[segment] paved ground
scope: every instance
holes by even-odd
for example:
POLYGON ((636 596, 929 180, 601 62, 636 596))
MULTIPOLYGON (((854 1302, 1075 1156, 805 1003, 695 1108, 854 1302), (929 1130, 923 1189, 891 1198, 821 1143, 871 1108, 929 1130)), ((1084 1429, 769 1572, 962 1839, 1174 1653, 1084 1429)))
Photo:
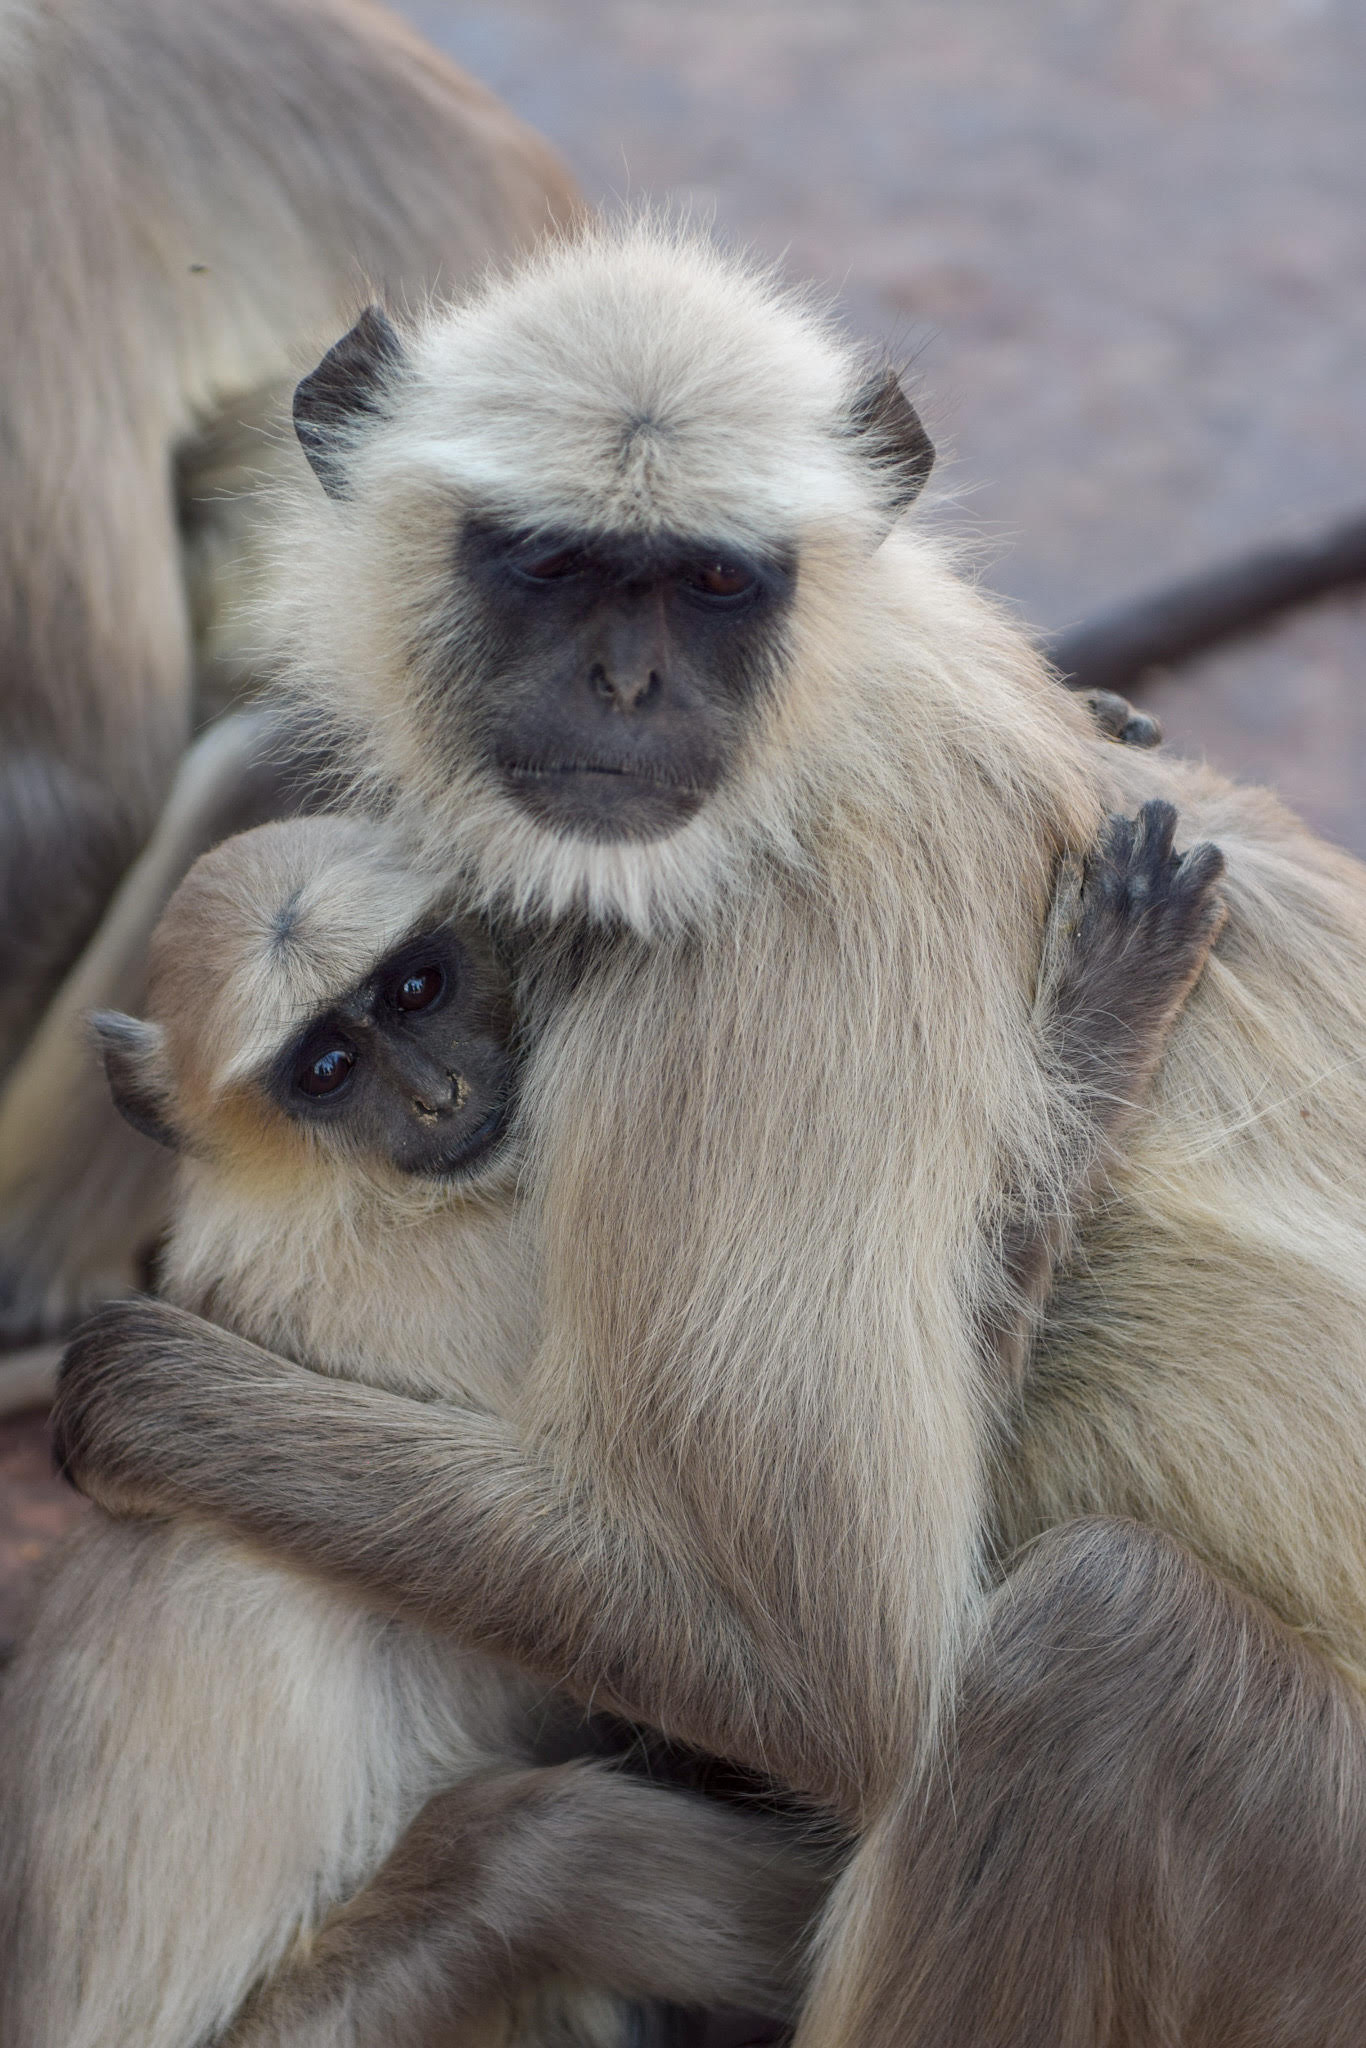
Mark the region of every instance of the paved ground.
MULTIPOLYGON (((412 0, 407 12, 557 142, 595 196, 682 202, 840 295, 851 322, 913 363, 927 419, 951 458, 940 473, 960 519, 979 539, 986 578, 1048 629, 1252 542, 1299 534, 1366 500, 1366 149, 1361 145, 1366 9, 1354 0, 690 0, 412 0)), ((1323 829, 1366 854, 1366 601, 1323 606, 1150 689, 1172 740, 1243 774, 1272 780, 1323 829)), ((0 1600, 48 1539, 65 1505, 42 1479, 33 1430, 0 1447, 0 1600)))

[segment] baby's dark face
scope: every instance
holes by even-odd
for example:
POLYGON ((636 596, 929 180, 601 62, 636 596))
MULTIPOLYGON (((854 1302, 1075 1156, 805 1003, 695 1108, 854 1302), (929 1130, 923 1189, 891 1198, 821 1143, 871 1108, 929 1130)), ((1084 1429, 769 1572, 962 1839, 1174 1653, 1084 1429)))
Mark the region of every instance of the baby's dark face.
POLYGON ((471 1173, 490 1156, 505 1131, 512 1105, 514 1012, 508 979, 480 925, 458 920, 405 940, 354 990, 307 1025, 275 1063, 268 1088, 286 1114, 357 1158, 384 1163, 405 1174, 443 1180, 471 1173))

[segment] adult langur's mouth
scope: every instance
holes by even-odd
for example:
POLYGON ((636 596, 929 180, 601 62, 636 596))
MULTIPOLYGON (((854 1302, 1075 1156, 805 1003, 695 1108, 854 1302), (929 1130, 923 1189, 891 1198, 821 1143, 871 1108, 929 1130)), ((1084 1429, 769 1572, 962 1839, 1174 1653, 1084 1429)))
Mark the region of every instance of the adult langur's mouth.
POLYGON ((679 829, 701 806, 708 792, 696 784, 668 777, 650 766, 589 760, 564 763, 507 763, 502 768, 505 788, 530 817, 562 834, 597 841, 659 838, 679 829))
POLYGON ((600 780, 621 782, 660 789, 681 797, 701 795, 693 785, 646 765, 629 763, 610 763, 590 760, 548 764, 516 762, 504 764, 503 773, 511 780, 531 782, 539 781, 600 780))

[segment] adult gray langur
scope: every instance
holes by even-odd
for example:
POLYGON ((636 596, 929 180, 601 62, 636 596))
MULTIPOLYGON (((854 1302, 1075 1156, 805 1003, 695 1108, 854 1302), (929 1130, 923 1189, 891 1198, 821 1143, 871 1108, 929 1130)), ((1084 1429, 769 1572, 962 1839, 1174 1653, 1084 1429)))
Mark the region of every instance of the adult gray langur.
MULTIPOLYGON (((6 283, 0 307, 0 1079, 19 1061, 59 984, 154 827, 193 729, 257 681, 270 660, 239 611, 258 574, 262 500, 284 468, 303 467, 287 429, 288 393, 300 372, 378 286, 403 301, 506 255, 573 211, 574 188, 546 146, 385 8, 352 0, 0 0, 0 252, 6 283)), ((12 1077, 0 1110, 0 1334, 16 1339, 69 1325, 73 1313, 131 1278, 132 1258, 157 1231, 163 1185, 151 1148, 131 1152, 72 1018, 85 982, 12 1077)), ((135 1002, 136 944, 126 965, 106 966, 105 1002, 135 1002)), ((142 917, 149 927, 177 875, 142 917)))
POLYGON ((538 1338, 513 1416, 423 1405, 374 1387, 335 1386, 322 1430, 315 1373, 164 1305, 113 1306, 76 1343, 58 1406, 59 1440, 76 1479, 113 1509, 191 1513, 636 1719, 769 1772, 863 1833, 831 1908, 802 2042, 829 2043, 1346 2043, 1363 1998, 1366 1390, 1366 875, 1267 798, 1192 766, 1109 746, 937 540, 901 517, 929 470, 930 445, 894 377, 865 363, 808 304, 704 245, 645 226, 589 236, 402 333, 373 309, 299 389, 297 423, 325 491, 300 504, 287 537, 282 599, 299 679, 330 734, 397 797, 431 857, 521 955, 529 1196, 539 1245, 538 1338), (1040 938, 1058 861, 1093 844, 1105 813, 1160 797, 1227 852, 1228 922, 1092 1216, 1068 1239, 1078 1105, 1032 1011, 1040 938), (1034 1769, 1047 1837, 968 1816, 974 1858, 943 1877, 938 1928, 952 1957, 984 1877, 999 1911, 978 1966, 918 1972, 916 1874, 949 1733, 990 1744, 1034 1769), (999 1371, 981 1334, 1020 1308, 1003 1276, 1044 1218, 1065 1264, 1030 1371, 999 1371), (1074 1762, 1053 1746, 1045 1644, 1067 1623, 1069 1700, 1108 1740, 1074 1762), (1218 1987, 1234 1982, 1245 2021, 1217 2035, 1218 1987), (1148 1623, 1117 1646, 1107 1632, 1130 1597, 1148 1623), (1083 1868, 1063 1873, 1053 1847, 1075 1839, 1083 1868))

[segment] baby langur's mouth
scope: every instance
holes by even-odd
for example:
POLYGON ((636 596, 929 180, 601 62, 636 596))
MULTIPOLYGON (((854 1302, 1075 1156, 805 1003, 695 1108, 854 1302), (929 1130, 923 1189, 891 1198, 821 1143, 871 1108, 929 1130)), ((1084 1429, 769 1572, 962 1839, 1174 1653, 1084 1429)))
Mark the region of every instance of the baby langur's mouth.
POLYGON ((512 1103, 510 1098, 503 1098, 457 1146, 434 1160, 415 1167, 414 1171, 428 1177, 440 1179, 453 1178, 467 1171, 494 1149, 504 1134, 511 1117, 512 1103))

